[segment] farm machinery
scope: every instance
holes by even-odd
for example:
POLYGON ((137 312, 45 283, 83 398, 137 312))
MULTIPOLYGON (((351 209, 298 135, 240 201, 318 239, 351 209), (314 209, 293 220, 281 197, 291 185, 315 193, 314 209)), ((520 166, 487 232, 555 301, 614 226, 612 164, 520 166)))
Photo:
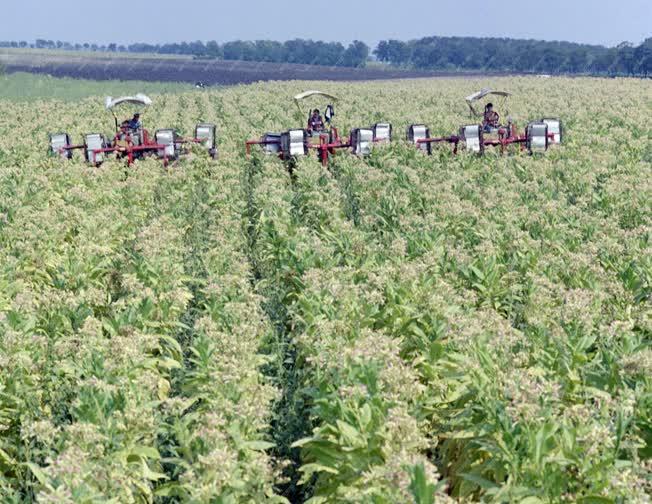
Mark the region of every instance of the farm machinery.
POLYGON ((83 144, 72 144, 70 136, 64 132, 51 134, 49 138, 49 153, 64 159, 71 159, 75 150, 81 150, 87 162, 98 167, 109 155, 114 154, 119 158, 126 158, 129 166, 137 159, 153 155, 162 160, 165 166, 185 152, 183 146, 190 144, 201 144, 213 159, 217 158, 216 125, 208 123, 200 123, 196 125, 193 138, 185 138, 178 136, 176 131, 170 128, 156 130, 153 136, 140 123, 140 112, 153 103, 150 98, 142 94, 116 98, 106 97, 105 107, 113 116, 115 123, 115 134, 111 140, 101 133, 90 133, 85 135, 83 144), (117 112, 126 106, 130 106, 136 109, 132 119, 119 123, 117 112))
POLYGON ((246 141, 246 154, 250 155, 252 145, 260 145, 266 154, 276 155, 284 161, 289 161, 301 156, 307 156, 312 151, 316 151, 318 158, 324 166, 328 165, 329 160, 339 150, 347 150, 356 155, 364 156, 370 154, 373 145, 377 143, 389 143, 392 139, 392 126, 388 123, 378 123, 366 128, 356 128, 352 130, 347 138, 341 138, 338 128, 334 124, 335 110, 334 105, 338 100, 335 96, 320 91, 312 90, 298 94, 294 98, 299 120, 303 122, 304 112, 302 105, 308 100, 316 97, 328 99, 323 118, 319 109, 308 109, 306 126, 302 128, 291 129, 282 133, 265 133, 262 138, 246 141))
POLYGON ((483 122, 460 126, 458 134, 442 137, 431 137, 429 128, 423 124, 412 124, 407 129, 407 140, 415 145, 427 154, 431 154, 433 145, 440 144, 448 144, 452 146, 453 153, 457 153, 461 144, 467 151, 483 154, 486 147, 499 147, 502 154, 511 145, 518 145, 530 153, 546 151, 551 144, 561 144, 563 137, 562 121, 558 118, 545 117, 540 120, 529 122, 523 133, 519 133, 507 110, 507 103, 510 93, 486 88, 469 96, 465 99, 470 110, 471 117, 477 120, 481 118, 483 122), (504 110, 507 121, 503 122, 499 114, 495 110, 491 99, 497 99, 500 103, 500 110, 504 110))

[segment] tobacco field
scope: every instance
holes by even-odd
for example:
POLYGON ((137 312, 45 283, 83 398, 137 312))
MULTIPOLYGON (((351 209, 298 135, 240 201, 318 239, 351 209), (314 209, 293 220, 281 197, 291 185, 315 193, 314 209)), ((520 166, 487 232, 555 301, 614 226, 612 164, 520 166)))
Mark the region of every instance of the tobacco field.
POLYGON ((85 132, 111 132, 112 122, 100 96, 73 102, 38 100, 22 103, 0 100, 0 501, 9 503, 174 502, 449 503, 458 502, 595 504, 649 502, 652 491, 652 81, 545 78, 451 79, 358 83, 263 83, 217 90, 155 95, 142 120, 149 130, 174 126, 187 135, 200 120, 217 123, 220 158, 215 162, 198 149, 168 169, 155 159, 141 160, 129 169, 120 159, 89 168, 78 154, 69 162, 47 156, 48 133, 64 130, 78 141, 85 132), (425 122, 434 135, 455 133, 469 118, 463 97, 488 84, 514 92, 510 110, 520 125, 545 115, 559 115, 565 123, 565 142, 542 155, 486 153, 483 158, 441 146, 428 157, 403 140, 407 124, 425 122), (376 148, 367 159, 340 153, 327 170, 314 157, 299 160, 291 178, 281 160, 258 153, 245 157, 244 140, 297 126, 291 96, 310 87, 339 95, 336 120, 341 130, 389 120, 398 141, 376 148))

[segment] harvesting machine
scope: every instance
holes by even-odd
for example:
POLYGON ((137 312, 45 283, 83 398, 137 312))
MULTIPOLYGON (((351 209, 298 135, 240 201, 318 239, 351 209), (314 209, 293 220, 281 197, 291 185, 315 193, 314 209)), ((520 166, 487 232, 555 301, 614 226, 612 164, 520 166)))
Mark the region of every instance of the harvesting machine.
POLYGON ((108 155, 114 154, 119 158, 126 158, 129 166, 137 159, 152 155, 157 156, 167 166, 170 161, 177 160, 184 151, 183 146, 189 144, 199 144, 206 148, 212 158, 217 158, 216 125, 209 123, 200 123, 196 125, 193 139, 178 136, 176 130, 169 128, 156 130, 153 136, 143 127, 139 119, 141 111, 153 103, 150 98, 142 94, 116 98, 106 97, 105 107, 113 116, 115 123, 115 133, 112 140, 100 133, 91 133, 84 135, 84 143, 72 145, 70 135, 64 132, 51 134, 49 138, 49 153, 64 159, 71 159, 75 150, 81 150, 87 162, 97 166, 101 164, 108 155), (135 107, 136 111, 132 120, 119 123, 117 113, 125 106, 135 107))
POLYGON ((306 126, 302 128, 290 129, 282 133, 265 133, 261 138, 247 141, 246 146, 247 156, 251 151, 251 146, 260 145, 266 154, 276 155, 283 160, 288 161, 300 156, 307 156, 312 151, 316 151, 319 159, 325 167, 328 163, 330 158, 336 154, 337 150, 348 150, 354 154, 362 156, 369 154, 374 144, 392 142, 392 126, 388 123, 378 123, 366 128, 356 128, 352 130, 347 138, 341 138, 338 128, 334 124, 335 110, 334 105, 338 100, 335 96, 320 91, 312 90, 298 94, 293 98, 297 108, 298 120, 303 122, 304 112, 302 106, 306 100, 317 97, 328 99, 323 118, 317 109, 309 109, 306 126))
POLYGON ((529 153, 546 151, 551 144, 561 144, 563 137, 562 121, 558 118, 552 117, 545 117, 537 121, 532 121, 528 123, 523 133, 519 133, 507 109, 507 100, 511 95, 507 92, 485 88, 465 98, 470 111, 471 118, 483 122, 464 125, 460 127, 458 134, 442 137, 431 137, 429 128, 423 124, 412 124, 407 129, 407 140, 426 153, 431 155, 433 144, 452 144, 453 152, 457 153, 460 144, 468 151, 483 154, 486 147, 499 147, 502 153, 511 145, 520 145, 521 149, 527 149, 529 153), (491 99, 496 99, 500 101, 499 109, 504 110, 505 122, 498 113, 494 111, 491 99))

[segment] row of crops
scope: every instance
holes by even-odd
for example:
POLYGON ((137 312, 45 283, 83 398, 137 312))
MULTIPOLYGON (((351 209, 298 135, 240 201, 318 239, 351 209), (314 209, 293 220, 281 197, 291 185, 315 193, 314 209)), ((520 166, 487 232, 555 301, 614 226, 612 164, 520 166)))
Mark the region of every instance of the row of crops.
MULTIPOLYGON (((452 155, 445 149, 428 158, 402 142, 378 148, 366 159, 339 155, 328 171, 312 158, 300 161, 291 178, 278 160, 257 155, 244 158, 245 138, 295 125, 288 101, 302 83, 264 84, 212 92, 159 96, 144 121, 149 128, 174 126, 188 133, 197 121, 218 123, 221 159, 213 162, 198 151, 167 171, 153 158, 128 169, 119 160, 95 169, 46 157, 47 132, 63 128, 74 135, 111 129, 98 98, 69 107, 50 100, 20 105, 0 101, 0 496, 3 502, 365 502, 647 502, 652 491, 651 208, 652 133, 645 120, 652 105, 646 81, 534 79, 498 80, 517 95, 511 112, 522 121, 557 112, 567 125, 566 144, 541 157, 452 155), (604 99, 613 107, 600 113, 604 99)), ((486 84, 469 80, 323 85, 343 98, 337 117, 342 129, 386 120, 398 125, 425 121, 435 134, 452 132, 465 118, 461 97, 486 84)))

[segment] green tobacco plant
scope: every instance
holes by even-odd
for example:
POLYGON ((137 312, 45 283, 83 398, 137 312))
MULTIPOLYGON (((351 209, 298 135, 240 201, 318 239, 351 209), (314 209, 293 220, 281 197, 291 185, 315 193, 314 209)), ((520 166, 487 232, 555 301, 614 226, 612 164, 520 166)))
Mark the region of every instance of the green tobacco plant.
POLYGON ((305 82, 259 83, 247 86, 159 95, 143 117, 149 130, 167 126, 190 132, 198 121, 218 123, 219 160, 211 160, 199 148, 165 168, 155 159, 139 159, 128 170, 120 159, 89 168, 78 155, 70 161, 44 155, 49 131, 68 131, 76 141, 89 131, 110 132, 100 98, 90 98, 65 105, 45 98, 28 104, 0 99, 0 502, 135 502, 558 503, 647 502, 652 491, 652 354, 650 348, 650 167, 644 106, 650 90, 645 80, 508 77, 491 84, 514 93, 511 114, 518 122, 557 113, 564 121, 565 139, 540 157, 512 148, 507 156, 490 147, 482 157, 438 144, 429 157, 400 137, 404 125, 424 121, 436 135, 453 133, 465 121, 462 98, 487 84, 480 79, 319 84, 319 88, 339 96, 339 131, 387 120, 394 125, 394 142, 376 145, 368 158, 338 152, 326 170, 313 155, 293 161, 291 176, 282 160, 259 153, 245 158, 243 139, 298 126, 286 101, 305 88, 305 82), (604 100, 617 112, 604 116, 604 100))

